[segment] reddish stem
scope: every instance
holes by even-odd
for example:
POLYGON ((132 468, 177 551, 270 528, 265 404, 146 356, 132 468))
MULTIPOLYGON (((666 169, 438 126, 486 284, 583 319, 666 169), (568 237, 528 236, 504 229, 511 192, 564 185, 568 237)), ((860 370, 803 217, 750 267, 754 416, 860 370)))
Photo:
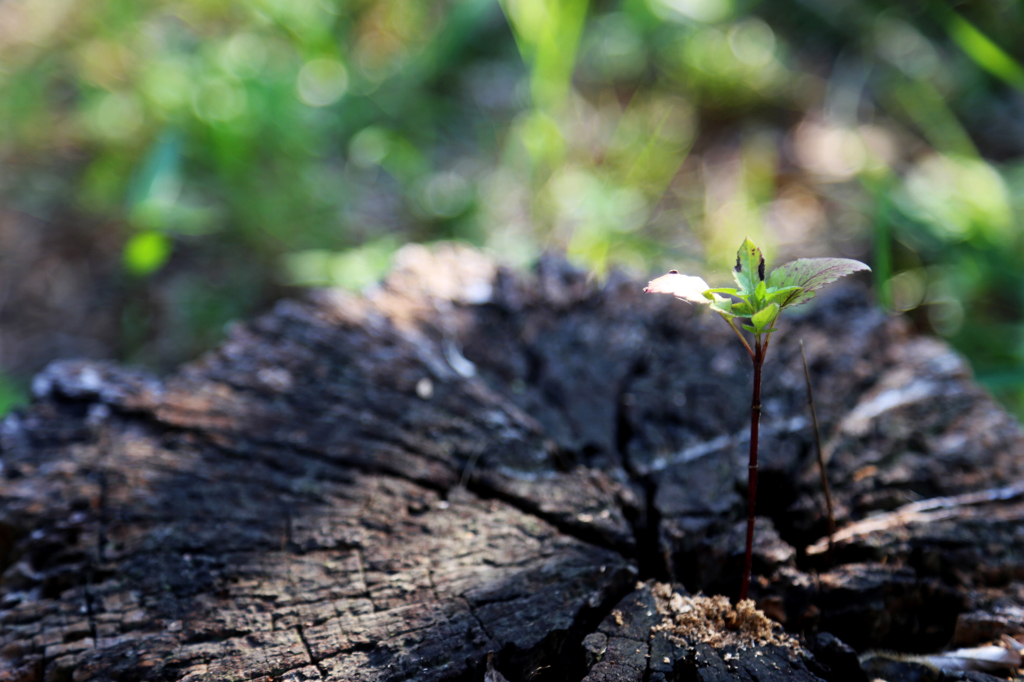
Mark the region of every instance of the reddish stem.
POLYGON ((754 369, 754 375, 751 411, 750 446, 748 473, 748 518, 746 540, 745 563, 740 596, 741 601, 747 599, 748 590, 751 577, 756 501, 758 456, 759 419, 761 410, 760 397, 762 365, 767 344, 761 345, 760 338, 756 340, 753 359, 754 369))

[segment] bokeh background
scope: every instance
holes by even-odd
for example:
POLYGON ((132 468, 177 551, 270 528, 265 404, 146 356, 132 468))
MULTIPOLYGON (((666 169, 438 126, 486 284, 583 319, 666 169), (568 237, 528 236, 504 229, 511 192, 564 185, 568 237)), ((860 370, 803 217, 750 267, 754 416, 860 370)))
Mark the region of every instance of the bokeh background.
POLYGON ((357 289, 374 285, 402 244, 455 238, 490 250, 509 265, 526 266, 546 249, 558 249, 599 278, 618 267, 641 277, 675 266, 723 282, 737 245, 749 234, 775 263, 798 256, 841 255, 869 261, 879 304, 946 338, 969 357, 979 378, 1020 415, 1024 410, 1024 4, 1017 0, 621 0, 5 0, 0 3, 0 412, 26 400, 31 375, 56 357, 112 358, 164 372, 217 343, 229 321, 249 317, 298 287, 331 285, 357 289))

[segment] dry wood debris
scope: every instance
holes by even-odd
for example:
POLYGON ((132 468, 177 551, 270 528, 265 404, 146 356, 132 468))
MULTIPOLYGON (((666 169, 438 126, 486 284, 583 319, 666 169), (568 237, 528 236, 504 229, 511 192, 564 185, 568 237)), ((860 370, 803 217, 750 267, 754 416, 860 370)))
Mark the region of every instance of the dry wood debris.
POLYGON ((708 644, 714 648, 735 647, 742 649, 773 645, 801 651, 801 645, 757 608, 752 600, 744 600, 733 606, 727 597, 720 595, 709 597, 701 595, 689 596, 674 592, 669 584, 659 583, 653 588, 658 612, 666 618, 652 629, 656 632, 666 632, 673 641, 689 640, 708 644))

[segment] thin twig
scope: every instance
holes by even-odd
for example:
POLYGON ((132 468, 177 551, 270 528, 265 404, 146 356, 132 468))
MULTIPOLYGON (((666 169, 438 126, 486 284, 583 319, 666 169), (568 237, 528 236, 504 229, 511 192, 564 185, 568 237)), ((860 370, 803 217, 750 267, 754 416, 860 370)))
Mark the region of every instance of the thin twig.
POLYGON ((820 435, 808 365, 805 353, 803 339, 799 340, 808 397, 808 404, 811 412, 816 452, 827 509, 829 534, 828 543, 827 563, 831 567, 833 559, 833 547, 835 531, 835 522, 833 504, 827 478, 820 435))
POLYGON ((485 449, 483 443, 476 443, 474 447, 463 471, 460 481, 460 487, 466 489, 480 457, 483 453, 485 449))

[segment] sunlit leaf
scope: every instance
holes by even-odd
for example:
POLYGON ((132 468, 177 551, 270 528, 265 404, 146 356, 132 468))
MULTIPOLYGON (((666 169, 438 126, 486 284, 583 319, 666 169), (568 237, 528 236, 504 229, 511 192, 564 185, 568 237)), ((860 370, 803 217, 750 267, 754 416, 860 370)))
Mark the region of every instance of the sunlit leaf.
POLYGON ((776 303, 772 303, 754 314, 751 318, 751 322, 756 329, 758 333, 761 333, 769 327, 778 315, 781 307, 776 303))
POLYGON ((740 292, 745 293, 754 293, 758 283, 765 281, 765 262, 760 250, 748 237, 738 250, 736 264, 734 268, 733 275, 739 286, 740 292))
POLYGON ((831 258, 812 258, 810 259, 798 259, 779 267, 771 273, 767 284, 782 289, 786 287, 799 287, 799 290, 793 290, 788 295, 775 299, 782 308, 803 304, 813 298, 813 293, 826 285, 855 272, 870 269, 866 264, 851 259, 831 258))
POLYGON ((682 275, 674 270, 667 274, 650 281, 648 285, 644 290, 645 293, 656 293, 671 294, 680 299, 695 304, 709 305, 712 301, 703 295, 709 288, 707 284, 702 278, 695 276, 682 275))
POLYGON ((801 290, 801 288, 796 286, 787 286, 781 288, 769 287, 765 298, 767 303, 778 303, 782 306, 781 302, 790 298, 801 290))
POLYGON ((738 316, 733 311, 733 304, 730 300, 720 296, 718 296, 710 302, 711 309, 730 318, 738 316))
POLYGON ((749 317, 754 313, 752 306, 745 300, 733 303, 732 308, 733 313, 737 316, 744 317, 749 317))

